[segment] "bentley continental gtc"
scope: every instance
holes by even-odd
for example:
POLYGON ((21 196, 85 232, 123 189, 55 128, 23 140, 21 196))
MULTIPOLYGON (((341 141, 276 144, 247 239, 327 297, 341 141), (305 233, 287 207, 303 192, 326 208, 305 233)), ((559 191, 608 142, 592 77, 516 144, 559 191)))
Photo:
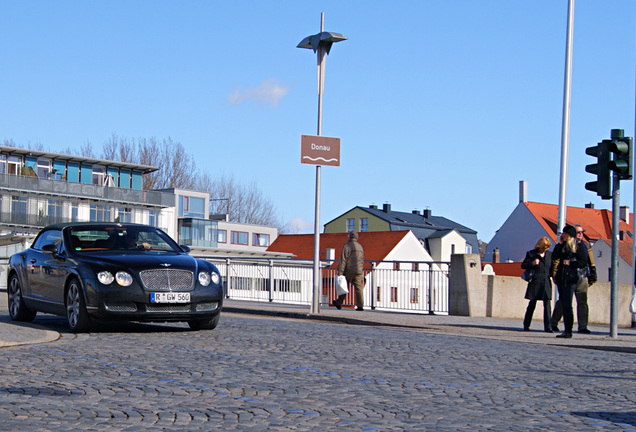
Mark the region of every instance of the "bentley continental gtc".
POLYGON ((150 322, 187 322, 192 330, 213 329, 218 325, 223 299, 222 279, 217 268, 210 262, 190 256, 188 247, 179 245, 161 229, 145 225, 122 223, 85 222, 50 225, 42 229, 29 248, 11 256, 7 282, 8 305, 10 316, 15 321, 32 321, 38 312, 64 316, 72 332, 86 332, 101 320, 120 320, 150 322))

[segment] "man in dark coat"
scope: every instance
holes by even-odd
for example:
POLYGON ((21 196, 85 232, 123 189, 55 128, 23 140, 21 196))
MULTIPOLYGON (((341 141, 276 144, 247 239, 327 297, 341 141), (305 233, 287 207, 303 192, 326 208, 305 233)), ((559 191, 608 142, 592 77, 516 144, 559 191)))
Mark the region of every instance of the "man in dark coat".
POLYGON ((543 316, 544 322, 544 331, 549 333, 553 332, 550 321, 551 309, 552 287, 550 276, 550 271, 552 263, 552 253, 548 250, 552 244, 549 238, 545 237, 541 237, 537 242, 534 249, 527 252, 525 257, 521 265, 522 268, 532 273, 532 278, 528 283, 525 297, 529 302, 525 315, 523 325, 524 331, 529 331, 531 322, 533 316, 537 301, 542 301, 544 310, 543 316))
MULTIPOLYGON (((337 274, 345 276, 348 285, 353 284, 355 291, 355 300, 356 310, 363 311, 363 293, 364 283, 363 270, 364 254, 362 246, 358 242, 358 233, 355 231, 349 231, 349 241, 343 247, 337 274)), ((346 294, 343 294, 333 301, 333 306, 340 310, 346 294)))

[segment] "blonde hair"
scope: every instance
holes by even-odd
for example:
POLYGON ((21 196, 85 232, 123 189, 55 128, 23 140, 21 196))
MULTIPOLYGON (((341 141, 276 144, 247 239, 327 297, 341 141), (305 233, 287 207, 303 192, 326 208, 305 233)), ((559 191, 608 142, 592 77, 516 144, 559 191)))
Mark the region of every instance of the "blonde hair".
POLYGON ((565 244, 565 249, 569 250, 572 254, 576 253, 577 245, 577 240, 575 237, 569 236, 565 244))
POLYGON ((536 249, 545 250, 546 250, 550 248, 552 244, 551 240, 547 237, 546 238, 545 236, 540 238, 537 242, 535 246, 536 249))

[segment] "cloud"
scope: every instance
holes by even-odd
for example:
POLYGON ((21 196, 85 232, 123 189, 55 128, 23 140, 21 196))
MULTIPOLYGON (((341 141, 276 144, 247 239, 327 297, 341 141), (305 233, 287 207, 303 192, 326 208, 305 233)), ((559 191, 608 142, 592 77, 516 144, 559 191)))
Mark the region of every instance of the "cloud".
POLYGON ((248 101, 253 101, 271 105, 272 107, 276 107, 279 101, 288 93, 289 89, 288 87, 281 84, 273 78, 271 78, 266 80, 256 87, 250 87, 244 90, 238 85, 228 97, 228 102, 233 105, 234 105, 248 101))
POLYGON ((286 228, 290 234, 309 234, 314 232, 314 227, 312 222, 307 221, 300 217, 296 217, 291 219, 287 224, 286 228))

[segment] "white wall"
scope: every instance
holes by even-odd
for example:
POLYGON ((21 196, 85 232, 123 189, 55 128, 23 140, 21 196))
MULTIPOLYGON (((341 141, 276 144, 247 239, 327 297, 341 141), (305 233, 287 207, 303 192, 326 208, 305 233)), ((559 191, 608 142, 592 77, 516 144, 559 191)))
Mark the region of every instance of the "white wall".
POLYGON ((551 238, 540 223, 535 218, 524 203, 519 203, 515 209, 490 241, 486 250, 486 254, 484 258, 484 262, 493 262, 493 252, 495 248, 499 248, 500 254, 500 262, 505 262, 511 260, 514 262, 519 262, 523 260, 527 251, 533 249, 538 239, 543 236, 551 238))
MULTIPOLYGON (((611 245, 607 243, 604 239, 600 239, 593 245, 592 249, 599 283, 605 283, 609 282, 609 276, 611 265, 611 245)), ((631 285, 632 281, 632 266, 619 256, 618 262, 619 284, 631 285)))

